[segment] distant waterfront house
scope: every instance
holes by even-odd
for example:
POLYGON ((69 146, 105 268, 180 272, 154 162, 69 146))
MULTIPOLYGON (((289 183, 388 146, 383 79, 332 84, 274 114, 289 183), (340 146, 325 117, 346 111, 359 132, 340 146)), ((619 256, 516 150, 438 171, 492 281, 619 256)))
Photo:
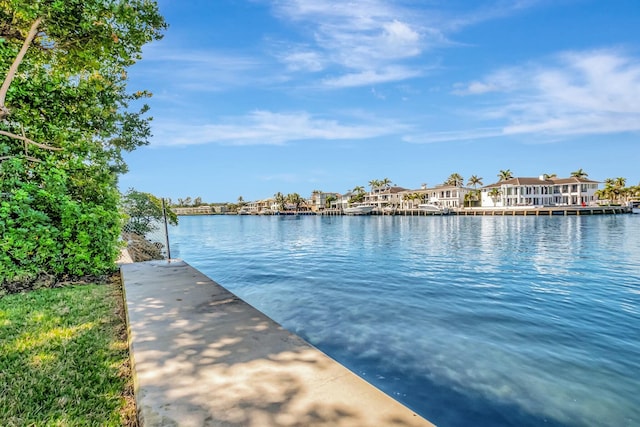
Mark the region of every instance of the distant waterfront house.
POLYGON ((401 194, 402 201, 400 206, 404 209, 416 209, 418 204, 427 203, 436 205, 452 209, 464 206, 464 201, 465 195, 473 190, 465 187, 459 187, 448 185, 441 185, 431 188, 427 188, 424 184, 422 188, 414 190, 406 190, 401 194), (411 197, 413 195, 418 197, 411 197))
POLYGON ((276 201, 272 198, 266 198, 268 199, 263 199, 257 202, 257 206, 258 210, 256 211, 259 213, 271 212, 272 207, 275 202, 276 201))
POLYGON ((206 205, 195 207, 176 207, 172 208, 173 212, 177 215, 205 215, 214 213, 214 209, 210 206, 206 205))
POLYGON ((349 200, 356 194, 352 192, 347 192, 347 193, 339 195, 338 194, 337 200, 331 202, 331 208, 334 209, 345 209, 350 206, 349 205, 349 200))
POLYGON ((366 195, 364 200, 364 204, 374 206, 380 210, 386 207, 391 207, 396 208, 401 206, 403 199, 403 194, 408 190, 398 186, 384 186, 382 187, 376 188, 366 195))
POLYGON ((259 211, 260 201, 250 201, 245 204, 240 211, 241 213, 246 214, 257 214, 259 211))
POLYGON ((312 212, 317 212, 321 211, 325 209, 327 200, 334 200, 336 201, 340 199, 340 194, 336 193, 326 192, 313 192, 310 199, 306 201, 312 212))
POLYGON ((538 178, 528 177, 513 178, 486 186, 481 189, 481 207, 505 207, 528 206, 559 205, 588 205, 595 204, 597 200, 596 192, 598 188, 598 182, 589 179, 573 177, 567 178, 553 178, 545 179, 543 175, 538 178))

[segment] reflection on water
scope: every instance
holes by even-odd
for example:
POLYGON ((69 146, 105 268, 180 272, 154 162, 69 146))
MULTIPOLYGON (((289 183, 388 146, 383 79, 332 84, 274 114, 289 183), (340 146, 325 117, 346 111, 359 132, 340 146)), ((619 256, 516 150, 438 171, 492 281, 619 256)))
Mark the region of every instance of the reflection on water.
POLYGON ((179 256, 388 393, 441 426, 494 425, 556 425, 561 426, 640 425, 640 272, 640 215, 580 217, 250 217, 246 216, 182 217, 179 226, 171 230, 172 252, 179 256))

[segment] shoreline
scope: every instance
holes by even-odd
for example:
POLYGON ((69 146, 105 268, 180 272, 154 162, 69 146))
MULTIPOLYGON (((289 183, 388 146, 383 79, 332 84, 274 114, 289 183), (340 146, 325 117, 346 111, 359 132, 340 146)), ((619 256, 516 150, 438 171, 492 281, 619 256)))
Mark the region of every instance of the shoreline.
MULTIPOLYGON (((446 215, 463 216, 567 216, 632 214, 632 209, 628 206, 528 206, 518 206, 505 208, 459 208, 450 210, 446 213, 429 211, 418 209, 401 209, 390 211, 381 211, 375 210, 369 213, 355 216, 440 216, 446 215)), ((345 213, 339 209, 331 209, 320 211, 287 211, 263 213, 259 212, 243 213, 245 214, 232 213, 203 212, 201 208, 193 208, 193 212, 188 212, 186 208, 182 208, 178 216, 203 216, 226 215, 253 216, 308 216, 312 215, 331 216, 354 216, 345 213)))

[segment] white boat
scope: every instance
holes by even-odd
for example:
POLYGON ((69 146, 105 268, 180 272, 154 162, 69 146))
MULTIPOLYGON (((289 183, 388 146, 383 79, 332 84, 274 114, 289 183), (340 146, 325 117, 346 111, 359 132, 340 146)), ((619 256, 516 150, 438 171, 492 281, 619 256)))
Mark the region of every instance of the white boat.
POLYGON ((635 202, 631 202, 631 212, 634 214, 640 214, 640 201, 633 201, 635 202))
POLYGON ((418 205, 418 209, 428 212, 436 213, 441 214, 447 214, 449 213, 449 209, 435 204, 430 203, 426 203, 424 204, 420 204, 418 205))
POLYGON ((344 214, 349 215, 370 215, 374 208, 374 206, 366 205, 353 205, 343 210, 344 214))

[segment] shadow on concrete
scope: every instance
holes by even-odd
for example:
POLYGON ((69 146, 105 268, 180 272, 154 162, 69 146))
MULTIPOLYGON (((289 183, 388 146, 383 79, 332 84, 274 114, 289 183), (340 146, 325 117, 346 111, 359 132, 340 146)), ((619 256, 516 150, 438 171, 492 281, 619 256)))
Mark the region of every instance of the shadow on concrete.
POLYGON ((185 263, 167 264, 149 262, 121 266, 127 302, 132 356, 134 363, 139 410, 145 426, 359 426, 426 426, 431 424, 343 367, 297 336, 286 331, 273 321, 185 263))

